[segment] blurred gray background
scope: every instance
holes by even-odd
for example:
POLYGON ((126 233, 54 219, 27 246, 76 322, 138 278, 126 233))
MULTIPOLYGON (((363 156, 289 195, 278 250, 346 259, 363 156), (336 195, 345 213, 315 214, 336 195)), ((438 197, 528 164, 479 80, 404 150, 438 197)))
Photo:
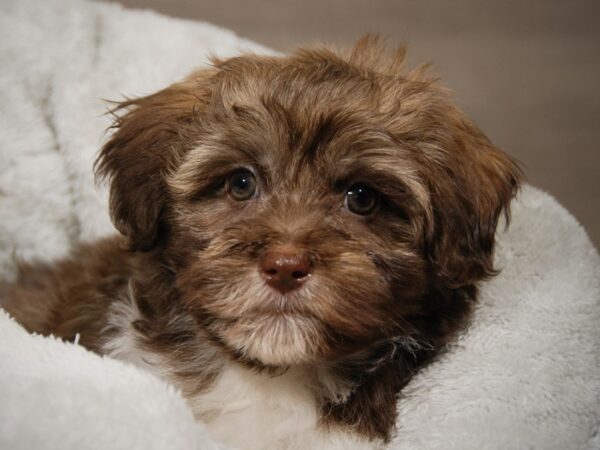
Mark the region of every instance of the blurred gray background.
POLYGON ((376 32, 388 37, 391 44, 408 43, 410 63, 432 62, 445 83, 455 91, 458 103, 472 117, 494 142, 521 162, 529 182, 549 192, 571 211, 585 227, 596 245, 600 246, 600 68, 600 1, 596 0, 370 0, 223 0, 219 1, 191 0, 117 0, 127 7, 151 9, 172 16, 211 22, 277 50, 288 51, 300 44, 318 41, 347 45, 366 32, 376 32))

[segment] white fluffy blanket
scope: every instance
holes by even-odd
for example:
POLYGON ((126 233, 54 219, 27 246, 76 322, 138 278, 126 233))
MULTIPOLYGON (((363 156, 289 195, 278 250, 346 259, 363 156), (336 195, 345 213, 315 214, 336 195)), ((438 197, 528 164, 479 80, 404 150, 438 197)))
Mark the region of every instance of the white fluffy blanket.
MULTIPOLYGON (((500 234, 497 255, 502 274, 485 285, 472 326, 439 361, 415 377, 403 392, 394 449, 551 449, 600 448, 600 258, 582 228, 551 196, 527 186, 513 206, 513 222, 508 232, 500 234)), ((125 11, 118 6, 70 0, 1 0, 0 9, 0 275, 10 277, 14 268, 14 255, 50 259, 64 255, 75 241, 92 239, 113 231, 106 213, 106 192, 94 188, 91 166, 109 120, 104 114, 106 106, 99 100, 149 93, 175 80, 205 62, 208 52, 223 56, 245 50, 268 51, 225 30, 209 25, 165 18, 149 12, 125 11)), ((28 334, 0 310, 0 449, 218 449, 193 418, 178 393, 171 387, 134 367, 90 353, 77 345, 28 334)))

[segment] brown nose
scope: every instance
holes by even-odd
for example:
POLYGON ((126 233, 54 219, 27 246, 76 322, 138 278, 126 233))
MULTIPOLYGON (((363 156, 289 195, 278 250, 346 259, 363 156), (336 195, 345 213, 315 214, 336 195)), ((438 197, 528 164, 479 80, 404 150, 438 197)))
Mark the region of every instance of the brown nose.
POLYGON ((310 277, 311 265, 307 256, 295 247, 289 246, 278 247, 267 250, 260 259, 259 268, 267 284, 284 294, 300 287, 310 277))

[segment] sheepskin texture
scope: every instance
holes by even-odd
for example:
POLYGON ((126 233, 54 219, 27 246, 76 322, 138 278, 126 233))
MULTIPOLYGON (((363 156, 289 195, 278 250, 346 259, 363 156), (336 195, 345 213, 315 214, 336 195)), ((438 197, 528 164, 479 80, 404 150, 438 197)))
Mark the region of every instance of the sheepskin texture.
MULTIPOLYGON (((551 196, 526 185, 513 205, 513 222, 507 232, 499 232, 496 258, 502 274, 483 285, 478 309, 471 326, 439 359, 417 375, 401 393, 397 434, 391 449, 561 449, 600 448, 600 258, 583 229, 551 196)), ((91 240, 114 232, 107 213, 107 191, 94 185, 91 166, 110 120, 102 100, 151 93, 206 63, 208 53, 223 57, 244 51, 265 52, 270 51, 209 24, 170 19, 145 11, 124 11, 120 6, 69 0, 3 0, 0 4, 0 230, 0 274, 7 279, 14 274, 15 258, 51 260, 65 255, 75 242, 91 240)), ((221 449, 195 421, 179 393, 150 374, 125 363, 92 354, 76 344, 28 334, 0 310, 0 449, 221 449)))

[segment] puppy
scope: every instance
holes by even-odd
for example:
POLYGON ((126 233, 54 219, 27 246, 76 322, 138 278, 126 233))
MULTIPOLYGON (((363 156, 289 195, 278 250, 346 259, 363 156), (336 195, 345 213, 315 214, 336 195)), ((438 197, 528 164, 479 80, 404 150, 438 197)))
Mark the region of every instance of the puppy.
POLYGON ((76 249, 71 258, 52 265, 22 265, 17 282, 9 286, 3 306, 29 330, 73 340, 77 333, 86 348, 142 366, 180 387, 197 417, 215 438, 243 449, 369 449, 382 447, 394 434, 399 390, 465 325, 477 296, 477 283, 495 273, 492 261, 496 226, 518 188, 521 173, 513 160, 497 148, 451 102, 446 91, 421 68, 405 73, 401 68, 405 52, 388 53, 377 38, 364 38, 347 54, 319 47, 302 49, 286 57, 246 55, 220 61, 155 94, 122 102, 115 110, 114 133, 100 151, 96 166, 97 175, 110 183, 110 213, 120 235, 76 249))

